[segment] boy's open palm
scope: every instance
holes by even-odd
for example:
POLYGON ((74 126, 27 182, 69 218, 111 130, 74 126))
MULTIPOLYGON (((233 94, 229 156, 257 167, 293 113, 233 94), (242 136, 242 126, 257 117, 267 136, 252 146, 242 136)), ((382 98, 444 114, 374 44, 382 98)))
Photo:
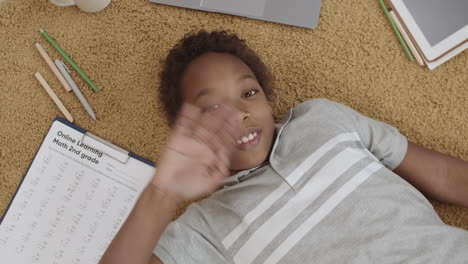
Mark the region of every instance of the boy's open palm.
POLYGON ((236 139, 240 138, 242 134, 240 123, 236 124, 234 111, 227 107, 217 107, 214 111, 204 112, 192 105, 185 104, 179 114, 158 165, 156 174, 152 181, 155 186, 179 202, 186 200, 191 200, 213 192, 219 187, 223 179, 229 175, 229 158, 236 145, 236 139))

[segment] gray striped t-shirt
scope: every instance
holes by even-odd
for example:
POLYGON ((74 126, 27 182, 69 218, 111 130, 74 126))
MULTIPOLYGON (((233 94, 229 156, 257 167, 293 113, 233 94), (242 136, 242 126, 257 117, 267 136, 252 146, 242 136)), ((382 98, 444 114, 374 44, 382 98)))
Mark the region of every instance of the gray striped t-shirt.
POLYGON ((252 263, 444 263, 468 263, 468 232, 443 223, 427 199, 415 188, 393 172, 405 156, 408 141, 394 127, 366 117, 343 105, 323 99, 312 99, 290 110, 281 123, 276 125, 277 136, 268 162, 256 168, 240 172, 228 178, 224 187, 202 201, 191 204, 185 213, 167 227, 153 253, 166 264, 217 263, 247 264, 252 263))

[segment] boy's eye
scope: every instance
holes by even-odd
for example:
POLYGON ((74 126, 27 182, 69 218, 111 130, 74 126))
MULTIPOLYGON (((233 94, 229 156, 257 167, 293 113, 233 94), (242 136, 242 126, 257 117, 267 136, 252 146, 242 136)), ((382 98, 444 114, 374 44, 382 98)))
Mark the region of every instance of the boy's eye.
POLYGON ((219 104, 216 104, 209 106, 203 109, 203 112, 209 112, 217 110, 219 108, 219 104))
POLYGON ((256 94, 257 94, 258 90, 251 90, 247 92, 242 95, 242 98, 250 97, 256 94))

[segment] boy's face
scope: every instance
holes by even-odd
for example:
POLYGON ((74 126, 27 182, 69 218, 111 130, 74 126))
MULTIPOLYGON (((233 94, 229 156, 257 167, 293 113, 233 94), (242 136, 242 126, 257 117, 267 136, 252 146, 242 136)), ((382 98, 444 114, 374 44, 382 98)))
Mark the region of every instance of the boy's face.
POLYGON ((275 129, 272 110, 263 91, 251 69, 241 60, 236 57, 226 53, 206 53, 193 61, 187 68, 181 80, 181 88, 183 101, 193 104, 207 111, 214 110, 217 105, 228 105, 235 109, 235 117, 246 132, 239 140, 243 143, 238 145, 231 158, 231 171, 235 171, 252 168, 258 166, 268 158, 273 142, 275 129))

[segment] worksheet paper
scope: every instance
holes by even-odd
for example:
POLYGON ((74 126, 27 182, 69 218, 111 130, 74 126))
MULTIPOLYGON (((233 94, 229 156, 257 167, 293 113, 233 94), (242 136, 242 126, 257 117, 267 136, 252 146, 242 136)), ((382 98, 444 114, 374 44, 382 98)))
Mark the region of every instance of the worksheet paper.
POLYGON ((1 263, 28 264, 79 264, 96 264, 129 214, 141 192, 153 176, 155 170, 153 166, 131 157, 124 163, 92 146, 96 140, 85 137, 83 133, 62 122, 54 121, 12 202, 0 226, 0 249, 1 263))

